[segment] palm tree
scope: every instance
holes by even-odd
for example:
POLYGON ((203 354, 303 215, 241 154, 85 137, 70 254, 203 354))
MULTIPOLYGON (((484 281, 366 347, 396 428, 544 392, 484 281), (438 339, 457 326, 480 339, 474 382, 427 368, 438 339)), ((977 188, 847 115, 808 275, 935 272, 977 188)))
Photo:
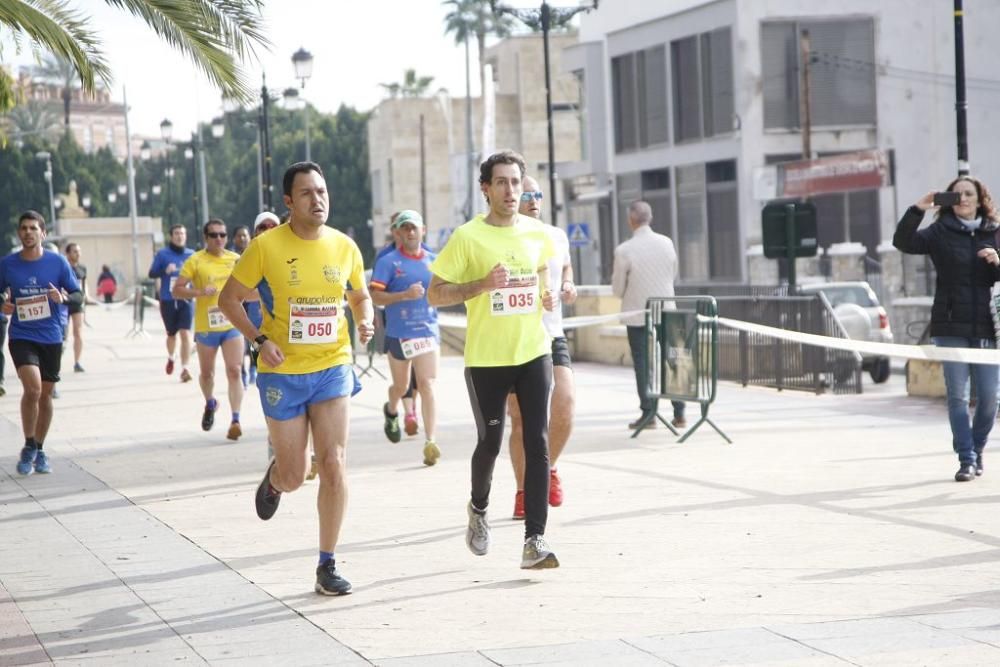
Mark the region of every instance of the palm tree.
MULTIPOLYGON (((270 44, 262 33, 261 10, 264 0, 103 0, 110 6, 138 17, 163 40, 189 57, 221 91, 224 97, 250 102, 254 94, 240 67, 247 57, 255 54, 255 46, 270 44)), ((94 93, 97 79, 110 85, 111 71, 99 47, 100 39, 87 17, 71 7, 68 0, 0 0, 0 27, 9 29, 18 47, 26 40, 33 48, 40 48, 69 61, 75 68, 85 93, 94 93)), ((11 88, 9 77, 0 77, 0 102, 10 98, 11 88)))
POLYGON ((8 113, 2 116, 9 132, 16 139, 23 137, 39 137, 43 139, 47 138, 53 141, 57 139, 59 131, 59 117, 52 112, 51 108, 36 100, 30 100, 25 104, 16 106, 8 113))
POLYGON ((386 90, 393 99, 400 97, 424 97, 432 84, 434 77, 422 76, 417 75, 415 69, 406 69, 404 72, 404 79, 402 83, 382 83, 378 85, 386 90))
POLYGON ((50 55, 42 60, 42 64, 36 68, 36 73, 43 78, 61 86, 61 93, 64 109, 64 124, 66 132, 70 130, 70 115, 73 90, 76 81, 79 77, 76 67, 67 59, 50 55))
POLYGON ((487 36, 507 37, 513 32, 513 18, 505 14, 498 16, 494 15, 490 6, 489 0, 444 0, 443 4, 452 8, 445 17, 445 34, 455 34, 455 44, 467 44, 469 37, 475 37, 477 43, 481 91, 485 90, 485 45, 487 36))

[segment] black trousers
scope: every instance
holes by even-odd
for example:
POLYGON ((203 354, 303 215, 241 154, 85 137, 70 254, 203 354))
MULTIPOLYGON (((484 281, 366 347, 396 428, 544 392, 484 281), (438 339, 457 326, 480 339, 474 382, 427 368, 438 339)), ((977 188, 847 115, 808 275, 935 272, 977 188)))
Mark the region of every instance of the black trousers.
MULTIPOLYGON (((644 326, 626 326, 627 334, 632 357, 638 395, 640 400, 640 408, 643 415, 657 411, 658 399, 647 394, 647 340, 644 326)), ((675 418, 684 418, 685 403, 681 401, 671 401, 675 418)))
POLYGON ((525 537, 544 534, 547 520, 550 469, 547 438, 549 393, 552 380, 552 361, 550 355, 544 355, 522 365, 498 367, 468 367, 465 372, 470 399, 477 426, 478 439, 471 463, 471 499, 476 508, 485 509, 488 505, 495 462, 500 450, 504 433, 507 395, 512 391, 516 395, 522 416, 525 463, 525 537))

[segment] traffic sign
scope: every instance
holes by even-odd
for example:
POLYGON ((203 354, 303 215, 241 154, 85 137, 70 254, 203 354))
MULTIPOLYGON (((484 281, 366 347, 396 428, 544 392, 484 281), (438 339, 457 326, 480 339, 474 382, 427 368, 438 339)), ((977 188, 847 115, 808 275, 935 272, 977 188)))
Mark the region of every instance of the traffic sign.
POLYGON ((567 230, 567 234, 569 241, 571 247, 583 247, 589 245, 591 238, 590 239, 589 223, 569 223, 567 230))

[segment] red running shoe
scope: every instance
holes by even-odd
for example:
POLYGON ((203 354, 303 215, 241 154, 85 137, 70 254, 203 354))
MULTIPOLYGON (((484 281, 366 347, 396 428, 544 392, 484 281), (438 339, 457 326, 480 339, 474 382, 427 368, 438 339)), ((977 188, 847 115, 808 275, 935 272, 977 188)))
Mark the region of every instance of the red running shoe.
POLYGON ((168 359, 165 370, 167 375, 171 375, 173 372, 175 367, 175 363, 173 359, 168 359))
POLYGON ((555 468, 551 468, 550 473, 549 505, 553 507, 558 507, 562 505, 563 501, 563 492, 561 488, 561 481, 555 468))
POLYGON ((419 427, 417 418, 415 412, 413 413, 406 413, 404 419, 404 428, 405 432, 409 437, 417 434, 419 427))
POLYGON ((513 512, 512 519, 519 520, 523 520, 525 517, 524 502, 524 490, 520 490, 516 492, 514 509, 513 512))

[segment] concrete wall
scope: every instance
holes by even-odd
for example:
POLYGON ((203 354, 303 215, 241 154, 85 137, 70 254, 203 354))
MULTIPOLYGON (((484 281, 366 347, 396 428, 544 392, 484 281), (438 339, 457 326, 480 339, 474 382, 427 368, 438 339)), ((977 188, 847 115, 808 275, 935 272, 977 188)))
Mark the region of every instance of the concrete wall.
MULTIPOLYGON (((79 243, 81 254, 81 263, 88 268, 88 289, 91 296, 96 298, 97 279, 103 264, 107 264, 119 279, 117 298, 123 298, 135 283, 135 270, 133 258, 133 238, 130 218, 86 218, 82 219, 60 219, 60 228, 62 236, 60 251, 69 242, 79 243)), ((160 218, 138 217, 137 222, 138 271, 140 279, 145 279, 158 245, 163 243, 162 222, 160 218)))

